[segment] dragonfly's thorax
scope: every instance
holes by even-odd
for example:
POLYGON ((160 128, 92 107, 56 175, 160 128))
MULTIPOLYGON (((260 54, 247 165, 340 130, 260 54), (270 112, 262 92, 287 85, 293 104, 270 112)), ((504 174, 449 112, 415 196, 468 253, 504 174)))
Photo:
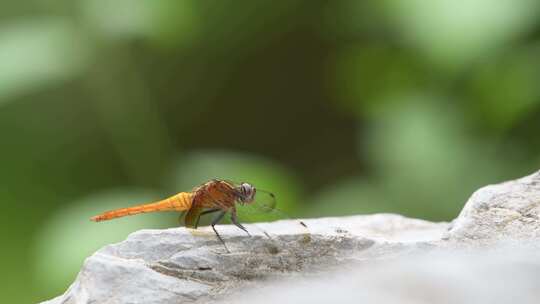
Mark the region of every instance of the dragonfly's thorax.
POLYGON ((238 195, 238 200, 242 203, 248 204, 253 202, 255 197, 256 192, 256 188, 250 184, 246 182, 242 183, 237 187, 236 188, 238 195))

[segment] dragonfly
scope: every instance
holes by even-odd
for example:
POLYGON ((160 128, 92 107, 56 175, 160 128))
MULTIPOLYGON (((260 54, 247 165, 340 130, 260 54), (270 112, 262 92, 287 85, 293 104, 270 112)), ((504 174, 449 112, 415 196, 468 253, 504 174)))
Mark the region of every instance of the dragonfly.
MULTIPOLYGON (((231 222, 237 227, 251 236, 248 230, 238 221, 237 205, 249 205, 254 203, 257 190, 252 184, 246 182, 236 183, 230 181, 218 179, 213 179, 187 192, 181 192, 165 199, 154 202, 104 212, 91 218, 92 221, 97 222, 110 220, 126 216, 144 213, 164 211, 178 211, 183 212, 185 226, 190 228, 197 229, 201 216, 214 213, 217 213, 210 224, 216 236, 223 245, 228 253, 230 252, 223 239, 215 227, 224 217, 228 213, 230 213, 231 222)), ((272 200, 271 206, 262 206, 268 209, 274 209, 275 205, 275 194, 261 189, 258 190, 268 194, 272 200)), ((302 226, 306 227, 305 223, 299 222, 302 226)))

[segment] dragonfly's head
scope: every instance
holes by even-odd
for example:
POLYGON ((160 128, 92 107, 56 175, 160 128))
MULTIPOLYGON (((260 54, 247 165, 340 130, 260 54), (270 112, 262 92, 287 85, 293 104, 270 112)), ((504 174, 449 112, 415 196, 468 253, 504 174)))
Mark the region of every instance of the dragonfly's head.
POLYGON ((248 204, 253 202, 256 192, 256 188, 250 184, 245 182, 243 182, 237 188, 237 190, 239 194, 239 201, 242 203, 248 204))

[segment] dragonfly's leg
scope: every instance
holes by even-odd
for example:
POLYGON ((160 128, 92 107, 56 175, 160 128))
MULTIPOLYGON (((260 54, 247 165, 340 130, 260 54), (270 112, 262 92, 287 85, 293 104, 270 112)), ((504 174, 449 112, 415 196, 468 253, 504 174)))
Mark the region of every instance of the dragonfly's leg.
POLYGON ((216 212, 222 210, 218 208, 214 208, 212 209, 206 210, 200 213, 199 214, 196 221, 194 225, 194 228, 197 229, 199 221, 202 215, 204 215, 216 212))
POLYGON ((228 253, 230 253, 230 252, 226 245, 224 241, 215 228, 215 226, 218 222, 219 223, 226 213, 226 211, 221 211, 213 220, 211 224, 212 229, 213 229, 217 237, 221 242, 225 248, 228 253))
POLYGON ((237 213, 235 208, 234 207, 231 211, 231 220, 234 224, 235 225, 242 230, 247 233, 248 236, 251 236, 247 229, 241 224, 238 222, 237 213))

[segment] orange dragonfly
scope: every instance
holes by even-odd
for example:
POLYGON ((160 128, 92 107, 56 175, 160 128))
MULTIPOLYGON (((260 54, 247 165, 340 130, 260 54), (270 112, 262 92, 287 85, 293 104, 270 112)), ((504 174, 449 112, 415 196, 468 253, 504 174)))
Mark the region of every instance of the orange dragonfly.
MULTIPOLYGON (((215 225, 221 221, 227 212, 231 212, 231 222, 250 236, 248 231, 238 220, 236 204, 244 205, 253 203, 257 190, 253 185, 243 182, 237 185, 229 181, 213 179, 195 188, 189 192, 181 192, 175 195, 160 201, 124 208, 108 211, 90 218, 91 220, 97 222, 109 220, 121 217, 143 213, 163 211, 187 211, 184 218, 185 226, 197 229, 201 215, 213 213, 218 213, 211 223, 212 228, 220 242, 224 245, 225 249, 230 252, 222 238, 215 228, 215 225)), ((275 203, 275 195, 269 192, 263 191, 267 192, 275 203)))

